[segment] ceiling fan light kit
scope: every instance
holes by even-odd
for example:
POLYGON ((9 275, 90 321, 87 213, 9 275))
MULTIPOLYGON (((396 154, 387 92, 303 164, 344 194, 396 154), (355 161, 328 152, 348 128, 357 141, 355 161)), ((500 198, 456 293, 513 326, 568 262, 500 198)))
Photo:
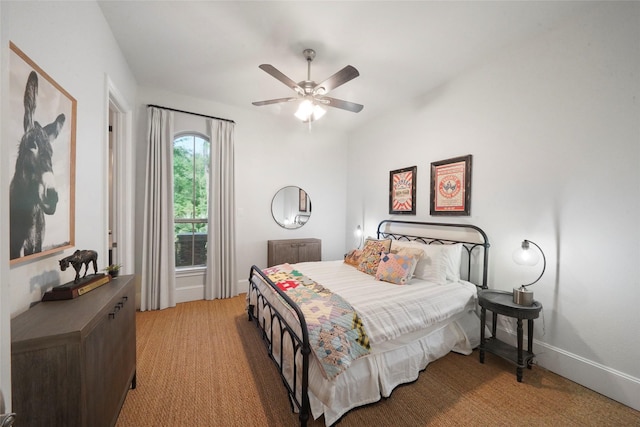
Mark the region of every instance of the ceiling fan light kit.
POLYGON ((263 101, 253 102, 253 105, 260 106, 293 101, 300 102, 295 115, 301 121, 307 123, 320 119, 326 112, 324 105, 358 113, 363 109, 363 105, 326 96, 328 92, 359 76, 359 72, 351 64, 345 67, 324 81, 317 84, 311 80, 310 73, 311 64, 317 53, 312 49, 304 49, 303 55, 307 61, 307 79, 297 83, 269 64, 262 64, 258 67, 266 72, 296 92, 298 97, 279 98, 263 101))
POLYGON ((319 105, 315 104, 312 100, 308 99, 304 99, 300 104, 295 114, 294 114, 297 118, 303 122, 309 122, 317 120, 324 116, 326 110, 319 105))

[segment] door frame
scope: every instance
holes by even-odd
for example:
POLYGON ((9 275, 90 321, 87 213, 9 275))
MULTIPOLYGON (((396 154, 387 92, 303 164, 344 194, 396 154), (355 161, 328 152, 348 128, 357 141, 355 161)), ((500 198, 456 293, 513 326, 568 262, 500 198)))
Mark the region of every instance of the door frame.
MULTIPOLYGON (((121 274, 133 274, 135 265, 134 254, 134 218, 135 207, 134 152, 132 140, 132 109, 108 76, 106 76, 106 93, 107 105, 105 109, 105 142, 104 146, 105 172, 109 173, 109 137, 110 115, 113 128, 111 135, 113 143, 113 181, 115 198, 113 207, 110 200, 108 175, 105 180, 104 196, 105 206, 112 210, 113 217, 116 228, 113 238, 117 245, 118 263, 122 264, 121 274)), ((104 234, 105 238, 104 251, 106 257, 109 249, 109 216, 106 217, 104 234)))

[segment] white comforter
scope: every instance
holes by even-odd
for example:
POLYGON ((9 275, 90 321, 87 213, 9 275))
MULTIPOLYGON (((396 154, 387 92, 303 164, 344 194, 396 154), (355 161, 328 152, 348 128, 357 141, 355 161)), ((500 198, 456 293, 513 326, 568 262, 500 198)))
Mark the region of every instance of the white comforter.
POLYGON ((398 285, 376 280, 371 276, 341 261, 330 261, 328 262, 311 262, 295 264, 295 268, 305 275, 347 300, 359 314, 372 344, 372 351, 377 346, 406 334, 423 329, 448 319, 464 311, 475 306, 476 288, 473 284, 466 282, 451 282, 444 285, 440 285, 412 278, 408 285, 398 285))

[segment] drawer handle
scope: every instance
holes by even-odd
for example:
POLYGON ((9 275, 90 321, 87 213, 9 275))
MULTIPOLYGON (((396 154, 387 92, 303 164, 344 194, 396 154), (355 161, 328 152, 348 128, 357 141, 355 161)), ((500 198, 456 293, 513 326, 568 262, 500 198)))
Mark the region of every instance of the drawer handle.
POLYGON ((113 311, 109 313, 109 318, 114 319, 115 317, 115 316, 120 309, 120 306, 118 305, 114 306, 114 307, 113 311))
POLYGON ((110 315, 108 315, 110 319, 114 319, 117 312, 123 307, 125 303, 128 299, 128 296, 123 296, 120 301, 115 304, 113 311, 108 314, 110 315))

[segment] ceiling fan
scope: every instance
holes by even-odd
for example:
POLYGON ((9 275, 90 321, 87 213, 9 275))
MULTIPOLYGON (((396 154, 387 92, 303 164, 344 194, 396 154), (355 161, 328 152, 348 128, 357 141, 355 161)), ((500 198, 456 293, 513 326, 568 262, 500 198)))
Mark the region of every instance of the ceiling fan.
POLYGON ((313 49, 304 49, 303 54, 307 62, 308 68, 307 79, 297 83, 269 64, 262 64, 258 67, 263 70, 292 89, 297 93, 296 97, 281 98, 255 102, 251 104, 260 106, 293 101, 301 101, 298 109, 295 115, 304 122, 310 122, 318 119, 323 116, 326 111, 322 106, 328 106, 342 109, 353 112, 359 112, 363 109, 363 105, 326 96, 328 92, 359 76, 357 69, 350 65, 345 67, 321 83, 317 83, 311 80, 310 73, 310 69, 311 63, 315 57, 316 53, 313 49))

